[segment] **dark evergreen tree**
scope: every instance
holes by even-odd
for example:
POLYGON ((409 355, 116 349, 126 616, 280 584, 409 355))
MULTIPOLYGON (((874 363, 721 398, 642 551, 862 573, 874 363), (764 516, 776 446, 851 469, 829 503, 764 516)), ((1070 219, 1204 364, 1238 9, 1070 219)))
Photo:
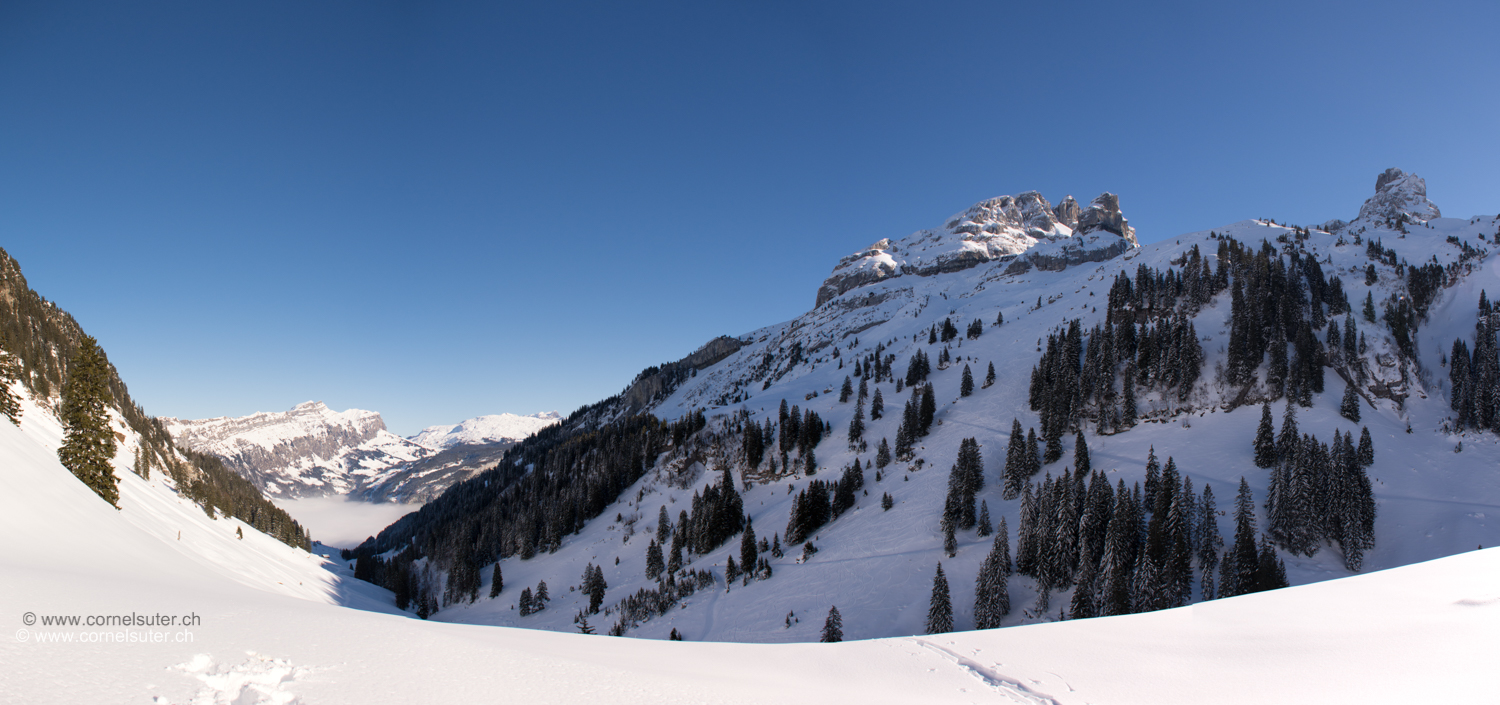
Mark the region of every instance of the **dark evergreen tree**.
POLYGON ((671 523, 669 519, 665 503, 659 509, 655 536, 658 544, 665 545, 668 537, 671 535, 671 523))
POLYGON ((1154 444, 1148 448, 1148 456, 1145 470, 1144 493, 1144 500, 1147 508, 1154 510, 1156 506, 1156 497, 1158 488, 1160 484, 1160 465, 1154 453, 1154 444))
POLYGON ((875 460, 876 469, 883 470, 891 463, 891 450, 886 438, 882 437, 881 441, 877 449, 875 460))
POLYGON ((1135 546, 1137 534, 1132 495, 1126 490, 1122 479, 1119 485, 1114 508, 1106 530, 1104 551, 1101 557, 1098 578, 1100 585, 1094 607, 1098 615, 1118 615, 1131 613, 1131 590, 1136 558, 1135 546))
POLYGON ((1344 417, 1356 423, 1360 420, 1359 397, 1355 392, 1353 384, 1347 384, 1345 390, 1340 409, 1340 414, 1344 417))
POLYGON ((1370 323, 1376 323, 1376 313, 1373 302, 1373 292, 1369 292, 1365 301, 1362 312, 1365 320, 1370 323))
POLYGON ((870 420, 878 420, 882 418, 884 409, 884 402, 881 390, 877 387, 875 391, 871 403, 870 420))
POLYGON ((1259 554, 1256 547, 1256 532, 1253 497, 1247 481, 1242 477, 1236 501, 1235 522, 1236 529, 1232 544, 1227 553, 1222 557, 1220 575, 1220 596, 1231 597, 1254 591, 1259 563, 1259 554))
POLYGON ((1262 413, 1253 446, 1255 463, 1259 468, 1269 468, 1276 464, 1277 458, 1277 451, 1272 418, 1269 402, 1262 405, 1262 413))
POLYGON ((741 565, 749 572, 756 564, 759 552, 757 538, 751 521, 747 516, 740 546, 740 553, 741 565))
POLYGON ((1003 488, 1003 499, 1012 500, 1019 496, 1022 487, 1028 477, 1029 467, 1026 461, 1027 443, 1018 419, 1013 419, 1013 424, 1010 436, 1002 482, 1003 488))
POLYGON ((919 436, 927 436, 934 420, 936 408, 935 403, 935 396, 932 385, 928 383, 921 388, 921 396, 919 412, 919 436))
POLYGON ((841 387, 839 401, 841 403, 846 403, 854 393, 851 379, 847 374, 841 387))
POLYGON ((865 428, 864 413, 864 404, 862 398, 857 405, 855 414, 851 420, 848 432, 848 448, 852 451, 856 451, 860 446, 865 444, 864 437, 865 428))
POLYGON ((21 379, 22 367, 17 357, 0 348, 0 414, 4 414, 13 424, 19 426, 21 422, 22 411, 19 398, 12 390, 13 384, 21 379))
POLYGON ((950 558, 956 556, 957 548, 957 544, 954 525, 952 523, 944 522, 944 553, 950 558))
POLYGON ((1012 568, 1010 560, 1007 529, 1003 516, 991 550, 983 562, 976 578, 974 615, 976 629, 988 629, 1000 627, 1002 619, 1010 610, 1008 583, 1012 568))
POLYGON ((646 565, 645 569, 648 579, 657 580, 665 569, 665 563, 660 545, 653 539, 647 547, 646 556, 646 565))
POLYGON ((881 503, 882 509, 885 511, 889 511, 894 505, 894 501, 889 493, 883 493, 881 503))
POLYGON ((1217 595, 1214 576, 1219 560, 1219 554, 1223 547, 1223 542, 1218 529, 1216 502, 1210 485, 1205 484, 1200 510, 1202 514, 1199 524, 1198 552, 1199 566, 1201 574, 1200 587, 1200 599, 1205 601, 1215 599, 1217 595))
POLYGON ((94 338, 84 335, 69 364, 67 381, 63 385, 60 415, 65 435, 57 453, 61 463, 103 499, 118 508, 118 481, 111 463, 116 451, 115 437, 108 425, 107 410, 114 399, 109 387, 110 377, 109 364, 94 338))
POLYGON ((492 599, 498 596, 502 592, 504 583, 503 576, 500 563, 497 561, 494 567, 492 578, 492 584, 490 589, 489 596, 492 599))
POLYGON ((528 586, 523 589, 519 599, 519 612, 521 617, 527 617, 534 613, 534 602, 531 588, 528 586))
POLYGON ((842 619, 837 607, 831 607, 824 624, 820 641, 824 643, 835 643, 843 641, 842 619))
POLYGON ((740 577, 741 572, 739 566, 735 561, 732 555, 727 558, 725 572, 725 578, 726 584, 731 585, 740 577))
POLYGON ((1362 431, 1357 451, 1357 456, 1359 467, 1367 469, 1372 466, 1375 458, 1373 446, 1370 434, 1367 426, 1362 428, 1362 431))
POLYGON ((930 634, 950 633, 953 629, 953 613, 948 583, 939 562, 934 578, 925 633, 930 634))
POLYGON ((1269 537, 1262 535, 1256 562, 1256 568, 1254 574, 1254 586, 1251 591, 1256 592, 1287 587, 1289 583, 1286 576, 1284 564, 1278 555, 1269 537))
POLYGON ((1291 399, 1288 399, 1284 410, 1282 426, 1277 439, 1277 450, 1278 456, 1283 462, 1292 455, 1296 448, 1296 444, 1300 441, 1300 437, 1296 419, 1296 407, 1291 399))
POLYGON ((534 602, 542 604, 545 609, 545 603, 550 602, 550 598, 545 580, 540 580, 537 589, 534 594, 534 602))
POLYGON ((968 397, 973 393, 974 385, 972 374, 969 365, 965 364, 962 374, 960 389, 960 397, 968 397))
POLYGON ((984 388, 988 388, 994 384, 996 380, 996 374, 992 361, 988 365, 988 370, 983 385, 984 388))
POLYGON ((1026 477, 1031 477, 1040 472, 1041 466, 1041 459, 1035 429, 1028 429, 1026 450, 1024 454, 1026 477))
POLYGON ((977 524, 977 536, 982 538, 990 535, 993 531, 993 526, 987 504, 987 502, 982 500, 980 504, 980 509, 977 524))
POLYGON ((1085 436, 1081 428, 1077 432, 1075 437, 1074 462, 1074 468, 1076 476, 1081 477, 1088 476, 1091 472, 1091 462, 1085 436))

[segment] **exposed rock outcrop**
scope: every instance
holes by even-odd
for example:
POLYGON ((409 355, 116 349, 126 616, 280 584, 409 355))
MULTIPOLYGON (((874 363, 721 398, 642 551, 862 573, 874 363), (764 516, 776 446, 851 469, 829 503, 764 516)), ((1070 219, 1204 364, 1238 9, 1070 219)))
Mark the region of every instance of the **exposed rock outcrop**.
POLYGON ((1426 181, 1414 174, 1408 174, 1397 168, 1390 168, 1377 177, 1376 193, 1364 203, 1355 222, 1366 224, 1394 224, 1408 222, 1425 222, 1432 219, 1442 217, 1439 208, 1426 198, 1426 181))
POLYGON ((1031 191, 1015 196, 1003 196, 986 200, 949 219, 941 230, 923 230, 895 242, 887 238, 842 259, 819 288, 814 306, 820 306, 852 290, 904 275, 930 276, 960 271, 993 261, 1010 262, 1008 271, 1024 271, 1033 266, 1052 270, 1073 263, 1107 260, 1137 245, 1134 233, 1121 212, 1117 196, 1107 193, 1100 196, 1085 210, 1069 195, 1054 208, 1039 192, 1031 191), (1061 246, 1042 253, 1035 248, 1040 245, 1061 246))
POLYGON ((1093 200, 1090 206, 1078 217, 1078 230, 1080 234, 1103 230, 1120 236, 1134 245, 1138 244, 1135 236, 1134 229, 1129 226, 1120 209, 1118 195, 1106 192, 1093 200))

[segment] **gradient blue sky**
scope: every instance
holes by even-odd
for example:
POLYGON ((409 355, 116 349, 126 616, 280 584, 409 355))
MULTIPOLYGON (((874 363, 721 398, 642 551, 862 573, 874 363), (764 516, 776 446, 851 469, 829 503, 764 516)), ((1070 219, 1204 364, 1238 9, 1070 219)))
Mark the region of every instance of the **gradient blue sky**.
POLYGON ((148 413, 192 418, 285 409, 307 399, 380 411, 398 434, 487 413, 568 410, 618 392, 642 367, 681 357, 716 334, 739 334, 802 314, 837 259, 875 240, 934 226, 980 199, 1036 189, 1053 201, 1114 191, 1145 242, 1256 216, 1303 224, 1354 215, 1380 170, 1394 165, 1426 177, 1430 197, 1451 216, 1500 212, 1500 4, 1492 2, 1254 3, 566 3, 214 2, 82 3, 0 2, 0 245, 19 260, 32 286, 74 314, 101 342, 148 413))

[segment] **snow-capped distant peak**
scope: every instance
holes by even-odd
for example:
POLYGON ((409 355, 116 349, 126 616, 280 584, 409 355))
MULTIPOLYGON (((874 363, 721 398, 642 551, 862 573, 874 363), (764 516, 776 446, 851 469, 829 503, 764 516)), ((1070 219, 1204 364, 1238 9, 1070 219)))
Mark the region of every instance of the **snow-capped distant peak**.
POLYGON ((429 426, 408 440, 431 449, 442 449, 458 445, 470 445, 492 443, 502 441, 519 441, 532 435, 544 428, 559 422, 563 417, 556 410, 523 416, 507 413, 479 416, 454 425, 429 426))

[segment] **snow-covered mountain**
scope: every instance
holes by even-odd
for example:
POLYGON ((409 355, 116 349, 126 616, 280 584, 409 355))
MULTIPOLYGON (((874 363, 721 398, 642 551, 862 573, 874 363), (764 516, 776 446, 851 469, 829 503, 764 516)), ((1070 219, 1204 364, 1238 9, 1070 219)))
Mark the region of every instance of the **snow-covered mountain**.
MULTIPOLYGON (((817 293, 818 306, 800 317, 739 336, 718 338, 684 359, 645 370, 619 395, 571 414, 554 442, 644 410, 672 422, 703 412, 703 431, 667 440, 592 519, 561 525, 541 502, 509 502, 506 482, 524 497, 546 482, 525 467, 564 473, 579 465, 546 465, 551 446, 517 446, 513 470, 479 476, 386 530, 369 550, 409 546, 442 575, 455 564, 439 545, 446 533, 482 537, 472 550, 481 582, 477 600, 443 605, 435 619, 567 631, 587 599, 558 585, 577 586, 586 565, 598 565, 609 586, 605 603, 639 616, 640 594, 661 594, 662 584, 646 576, 648 545, 657 534, 663 509, 673 531, 729 469, 758 536, 785 535, 799 497, 858 460, 866 482, 848 510, 810 536, 820 551, 805 561, 796 547, 769 560, 772 578, 723 585, 728 559, 742 562, 737 538, 701 554, 684 553, 685 569, 716 575, 718 590, 684 599, 685 606, 626 623, 628 635, 664 639, 672 629, 704 639, 760 642, 813 641, 830 602, 843 612, 847 633, 862 638, 922 632, 935 566, 941 562, 952 587, 958 630, 974 627, 975 580, 992 538, 959 531, 954 556, 946 555, 941 521, 955 459, 965 438, 977 439, 986 481, 977 495, 996 522, 1005 517, 1016 540, 1023 500, 1004 498, 1001 479, 1013 419, 1029 429, 1046 428, 1031 400, 1032 373, 1048 344, 1076 319, 1085 336, 1107 322, 1142 336, 1163 326, 1193 326, 1203 359, 1187 388, 1165 389, 1144 381, 1171 366, 1159 362, 1135 388, 1137 424, 1120 424, 1120 387, 1109 410, 1087 404, 1077 416, 1093 462, 1109 483, 1139 484, 1151 453, 1218 497, 1218 533, 1229 538, 1235 491, 1243 477, 1252 492, 1259 528, 1269 529, 1264 507, 1272 471, 1256 465, 1252 447, 1262 403, 1273 401, 1279 420, 1285 398, 1269 384, 1270 354, 1256 363, 1250 382, 1232 382, 1226 374, 1233 327, 1231 285, 1198 304, 1184 297, 1230 264, 1220 254, 1279 260, 1302 281, 1341 281, 1342 299, 1319 304, 1324 323, 1302 345, 1323 351, 1322 387, 1297 414, 1301 432, 1323 439, 1368 427, 1376 455, 1368 474, 1376 507, 1374 546, 1362 556, 1364 572, 1392 568, 1500 543, 1500 528, 1490 516, 1500 504, 1500 440, 1493 431, 1456 430, 1446 357, 1456 338, 1473 342, 1480 291, 1500 292, 1500 270, 1490 262, 1500 230, 1496 217, 1440 218, 1419 177, 1390 170, 1355 220, 1329 231, 1251 220, 1138 245, 1112 197, 1096 199, 1092 221, 1119 224, 1121 230, 1072 228, 1063 207, 1046 208, 1039 196, 994 199, 950 220, 944 228, 877 244, 839 262, 817 293), (911 460, 893 462, 878 475, 870 465, 882 440, 894 442, 912 389, 897 390, 918 351, 930 359, 935 406, 932 430, 915 443, 911 460), (775 448, 783 402, 816 413, 828 426, 811 468, 775 448), (1409 314, 1409 353, 1381 309, 1399 310, 1426 285, 1426 314, 1409 314), (1168 310, 1148 299, 1110 307, 1121 276, 1175 301, 1168 310), (547 581, 555 604, 527 617, 517 612, 517 589, 547 581), (747 466, 742 440, 749 425, 771 429, 773 441, 759 465, 747 466), (839 395, 846 378, 859 388, 858 361, 870 396, 884 395, 883 417, 839 395), (1324 341, 1327 324, 1356 328, 1354 351, 1324 341), (846 440, 857 408, 864 412, 866 447, 846 440), (508 587, 495 599, 486 599, 496 557, 508 587), (1346 389, 1352 391, 1362 420, 1355 424, 1339 412, 1346 389), (932 342, 947 321, 959 330, 952 340, 932 342), (966 368, 975 380, 971 396, 960 392, 966 368), (878 350, 888 376, 869 373, 878 350), (1361 312, 1367 296, 1376 306, 1371 319, 1361 312), (997 379, 980 386, 991 363, 997 379)), ((1293 586, 1350 576, 1341 547, 1325 541, 1313 555, 1279 551, 1293 586)), ((1050 609, 1040 610, 1036 580, 1012 577, 1008 626, 1055 620, 1070 604, 1073 589, 1050 590, 1050 609)), ((1070 472, 1076 448, 1072 430, 1061 437, 1061 460, 1045 464, 1033 481, 1070 472)), ((600 487, 620 480, 582 473, 562 487, 600 487)), ((565 491, 550 499, 564 508, 575 500, 565 491)))
POLYGON ((454 426, 433 426, 408 440, 389 432, 378 412, 355 409, 335 412, 319 401, 308 401, 285 412, 262 412, 239 418, 222 417, 198 420, 162 418, 166 428, 181 445, 215 455, 272 497, 287 498, 345 495, 368 501, 420 502, 438 495, 450 485, 494 463, 508 447, 558 420, 555 411, 526 416, 504 414, 478 417, 454 426))
POLYGON ((559 413, 552 411, 523 416, 508 413, 475 417, 451 426, 441 425, 428 427, 408 439, 430 449, 444 449, 459 445, 479 445, 523 440, 545 427, 555 424, 563 418, 559 413))
POLYGON ((1383 573, 1149 614, 974 632, 823 644, 764 645, 654 641, 431 622, 389 613, 389 593, 350 577, 342 562, 295 550, 235 519, 207 517, 163 482, 133 476, 125 453, 116 460, 122 509, 104 503, 55 461, 61 429, 30 399, 20 429, 0 419, 0 602, 17 612, 0 646, 4 700, 29 703, 302 703, 375 705, 473 701, 476 693, 524 693, 528 704, 571 704, 601 697, 622 705, 686 702, 811 704, 844 701, 879 703, 1196 703, 1484 701, 1492 695, 1490 640, 1500 625, 1495 583, 1500 574, 1500 549, 1478 551, 1383 573), (176 623, 96 626, 56 623, 56 617, 163 617, 176 623))
POLYGON ((382 494, 378 488, 396 479, 407 464, 432 454, 429 448, 390 433, 378 413, 357 409, 335 412, 321 402, 308 401, 285 412, 262 412, 239 418, 222 417, 199 420, 163 419, 167 429, 181 445, 221 457, 227 465, 252 481, 270 496, 282 497, 324 496, 335 494, 382 494))

